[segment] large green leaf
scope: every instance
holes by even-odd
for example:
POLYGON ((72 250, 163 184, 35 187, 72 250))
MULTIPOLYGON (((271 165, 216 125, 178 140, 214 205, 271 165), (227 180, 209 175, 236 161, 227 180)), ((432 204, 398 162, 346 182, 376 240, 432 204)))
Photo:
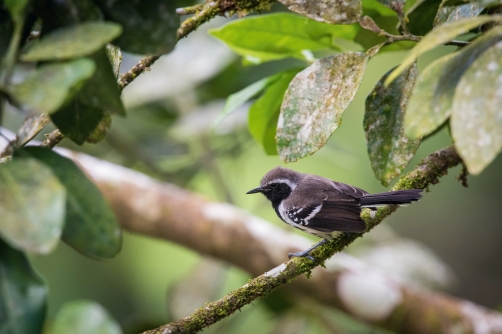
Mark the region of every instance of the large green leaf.
POLYGON ((335 0, 305 0, 301 1, 295 0, 278 0, 290 10, 299 14, 315 20, 321 22, 335 24, 344 24, 357 23, 362 14, 362 0, 356 0, 343 1, 335 0))
POLYGON ((41 113, 52 113, 56 111, 78 91, 85 81, 92 77, 96 67, 93 61, 89 59, 84 58, 67 62, 43 65, 30 74, 25 80, 18 84, 13 86, 12 91, 13 96, 23 105, 29 110, 41 113))
POLYGON ((52 251, 57 244, 63 228, 65 208, 65 189, 54 175, 50 169, 33 158, 15 157, 12 161, 0 165, 0 235, 12 246, 19 249, 42 254, 46 254, 52 251))
POLYGON ((405 136, 403 126, 405 111, 407 105, 418 74, 416 63, 404 72, 386 88, 383 83, 392 70, 386 73, 377 83, 374 89, 367 97, 364 121, 364 126, 367 142, 368 152, 370 159, 372 168, 377 178, 384 186, 388 186, 393 179, 400 175, 409 162, 413 157, 420 143, 420 140, 411 140, 405 136))
POLYGON ((437 60, 428 66, 419 77, 415 86, 409 102, 405 118, 405 133, 411 138, 419 138, 431 133, 447 120, 450 115, 456 86, 463 74, 476 58, 492 45, 502 38, 502 26, 497 26, 478 38, 469 45, 455 53, 447 55, 437 60))
POLYGON ((107 20, 118 22, 122 25, 124 32, 114 43, 123 50, 128 52, 140 54, 162 54, 171 51, 176 43, 177 39, 176 33, 179 26, 179 18, 176 12, 176 5, 175 1, 156 0, 140 1, 120 0, 115 1, 101 0, 95 0, 95 3, 101 8, 107 20))
POLYGON ((277 151, 275 138, 278 120, 282 101, 290 82, 299 71, 299 69, 293 69, 277 74, 277 78, 274 83, 270 85, 262 96, 252 104, 249 110, 248 119, 248 126, 250 132, 256 141, 262 145, 266 153, 270 155, 276 155, 277 151))
POLYGON ((122 240, 121 230, 116 218, 109 205, 99 190, 82 172, 71 160, 61 156, 52 150, 39 147, 27 147, 23 151, 38 159, 51 168, 53 172, 67 189, 67 194, 65 224, 62 237, 63 241, 81 253, 92 258, 110 258, 114 256, 120 251, 122 240))
POLYGON ((306 50, 340 49, 336 44, 336 38, 353 40, 359 28, 357 26, 324 24, 298 15, 287 13, 278 13, 241 19, 229 23, 220 28, 210 30, 211 34, 224 42, 236 53, 243 56, 252 63, 257 63, 289 57, 294 57, 304 60, 310 60, 310 56, 305 54, 306 50))
POLYGON ((419 56, 428 51, 451 40, 457 36, 465 33, 483 24, 493 21, 502 21, 502 15, 495 15, 491 16, 481 16, 468 18, 450 23, 444 24, 436 28, 426 35, 408 54, 402 62, 387 78, 385 84, 388 85, 400 74, 407 68, 413 64, 419 56))
POLYGON ((0 239, 0 333, 5 334, 38 334, 42 332, 44 319, 46 314, 47 296, 47 289, 42 279, 31 266, 27 258, 23 253, 13 249, 0 239))
POLYGON ((452 108, 451 125, 452 135, 455 141, 455 146, 471 174, 479 174, 498 154, 502 148, 502 60, 502 41, 499 41, 479 56, 465 72, 460 80, 456 89, 452 108))
POLYGON ((104 47, 108 43, 120 35, 122 30, 120 25, 115 23, 94 21, 96 22, 88 22, 58 29, 47 34, 41 38, 39 42, 33 43, 21 56, 21 60, 26 61, 35 61, 58 60, 75 58, 89 55, 104 47))
POLYGON ((323 58, 319 60, 301 72, 292 80, 286 93, 282 105, 277 130, 277 148, 281 158, 286 162, 291 162, 312 154, 324 145, 331 135, 341 123, 341 116, 356 94, 364 74, 368 57, 365 53, 349 52, 323 58))
POLYGON ((118 324, 108 312, 102 306, 95 302, 86 300, 76 300, 63 305, 62 309, 56 315, 52 329, 50 334, 66 334, 70 333, 75 334, 121 334, 122 330, 118 324))

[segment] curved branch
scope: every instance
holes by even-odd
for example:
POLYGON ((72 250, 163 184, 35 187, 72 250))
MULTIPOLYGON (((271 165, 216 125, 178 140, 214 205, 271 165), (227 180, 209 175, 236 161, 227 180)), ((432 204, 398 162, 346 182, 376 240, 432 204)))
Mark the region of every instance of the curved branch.
MULTIPOLYGON (((312 278, 307 280, 304 276, 283 287, 293 294, 300 294, 340 309, 362 320, 397 332, 420 333, 444 332, 454 328, 463 328, 465 333, 474 333, 474 326, 482 323, 493 332, 502 329, 502 316, 479 306, 444 295, 406 286, 372 270, 363 270, 361 264, 347 265, 347 255, 340 254, 326 261, 335 252, 352 242, 350 238, 339 239, 315 252, 316 265, 305 259, 294 259, 282 264, 288 253, 304 249, 311 243, 307 239, 275 227, 230 205, 210 202, 201 197, 169 184, 159 182, 139 173, 77 153, 72 153, 71 157, 82 166, 95 181, 111 204, 124 228, 133 232, 171 240, 203 254, 210 255, 236 265, 257 277, 244 286, 223 298, 196 311, 193 315, 174 323, 166 325, 149 333, 168 331, 183 333, 195 332, 229 315, 255 299, 266 295, 278 287, 312 270, 312 278), (368 310, 367 305, 356 304, 361 297, 357 292, 365 293, 363 300, 378 300, 381 306, 368 310), (323 261, 327 269, 314 267, 323 261), (349 286, 356 281, 358 287, 349 286)), ((460 163, 460 159, 453 148, 449 147, 430 155, 414 170, 398 182, 395 189, 424 188, 435 183, 452 167, 460 163)), ((382 208, 372 217, 367 210, 363 214, 369 228, 374 227, 395 208, 382 208)))

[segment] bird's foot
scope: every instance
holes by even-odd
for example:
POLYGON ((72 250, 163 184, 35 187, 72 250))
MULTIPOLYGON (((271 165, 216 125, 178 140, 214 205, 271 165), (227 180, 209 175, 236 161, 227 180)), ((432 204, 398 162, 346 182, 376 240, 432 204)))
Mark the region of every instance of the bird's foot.
POLYGON ((312 256, 308 254, 310 250, 307 250, 305 251, 293 253, 289 253, 288 256, 288 258, 291 259, 293 257, 305 257, 309 259, 314 262, 315 260, 312 256))
POLYGON ((315 260, 310 254, 309 256, 309 252, 326 243, 330 241, 326 239, 322 239, 321 241, 313 246, 306 250, 301 252, 291 253, 288 254, 288 258, 290 259, 293 257, 306 257, 310 259, 310 260, 314 262, 315 260))

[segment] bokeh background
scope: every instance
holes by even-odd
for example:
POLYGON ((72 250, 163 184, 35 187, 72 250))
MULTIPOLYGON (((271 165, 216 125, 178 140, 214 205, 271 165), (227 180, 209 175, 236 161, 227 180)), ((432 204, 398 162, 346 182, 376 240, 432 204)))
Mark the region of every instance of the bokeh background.
MULTIPOLYGON (((240 109, 213 131, 210 125, 222 109, 227 96, 262 78, 293 66, 303 65, 299 61, 285 60, 247 67, 222 44, 207 34, 206 29, 224 24, 228 19, 218 18, 179 42, 172 53, 165 56, 124 90, 123 97, 129 115, 121 120, 116 118, 107 139, 101 144, 78 147, 65 140, 62 145, 141 171, 156 178, 179 185, 216 201, 228 201, 285 229, 291 228, 280 221, 263 196, 246 196, 244 192, 256 186, 264 173, 283 162, 276 156, 267 156, 247 132, 247 107, 240 109)), ((464 188, 456 178, 461 169, 454 169, 427 193, 420 202, 398 211, 368 235, 349 247, 347 251, 375 265, 399 272, 403 263, 413 256, 427 255, 415 275, 441 274, 439 287, 450 294, 499 310, 502 305, 502 160, 500 155, 481 175, 468 177, 469 188, 464 188)), ((117 257, 108 261, 96 261, 85 258, 62 243, 55 252, 47 256, 31 256, 32 262, 49 284, 49 314, 53 316, 64 302, 83 298, 99 301, 119 321, 126 333, 135 333, 187 315, 208 301, 218 298, 247 282, 249 275, 239 269, 213 259, 209 259, 181 246, 165 241, 124 232, 123 249, 117 257)), ((372 174, 362 125, 365 98, 380 77, 399 62, 406 52, 381 53, 370 61, 363 82, 355 99, 343 115, 343 123, 323 148, 312 156, 286 166, 298 171, 316 174, 354 185, 371 192, 385 191, 372 174)), ((279 291, 206 330, 210 333, 380 333, 384 330, 365 326, 336 311, 306 300, 295 300, 279 291)), ((447 128, 423 142, 408 170, 430 153, 451 144, 447 128)), ((420 58, 419 69, 453 49, 441 47, 420 58)), ((18 128, 25 116, 9 110, 5 123, 10 130, 18 128)), ((141 58, 125 54, 120 71, 126 71, 141 58)))

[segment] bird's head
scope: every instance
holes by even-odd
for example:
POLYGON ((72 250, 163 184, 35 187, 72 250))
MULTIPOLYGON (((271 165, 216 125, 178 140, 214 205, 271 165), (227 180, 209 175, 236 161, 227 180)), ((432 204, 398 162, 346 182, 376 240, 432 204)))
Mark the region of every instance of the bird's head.
POLYGON ((264 195, 274 204, 278 204, 289 196, 304 176, 304 174, 281 167, 276 167, 268 172, 262 179, 259 187, 253 189, 247 192, 247 194, 260 193, 264 195))

